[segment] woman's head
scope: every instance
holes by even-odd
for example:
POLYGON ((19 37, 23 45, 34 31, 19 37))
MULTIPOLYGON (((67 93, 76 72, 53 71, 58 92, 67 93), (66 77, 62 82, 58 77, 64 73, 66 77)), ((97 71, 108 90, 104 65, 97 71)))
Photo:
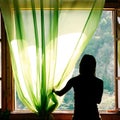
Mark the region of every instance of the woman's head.
POLYGON ((85 54, 82 59, 79 66, 79 72, 82 74, 93 74, 94 76, 95 72, 96 66, 96 61, 94 57, 94 56, 87 54, 85 54))

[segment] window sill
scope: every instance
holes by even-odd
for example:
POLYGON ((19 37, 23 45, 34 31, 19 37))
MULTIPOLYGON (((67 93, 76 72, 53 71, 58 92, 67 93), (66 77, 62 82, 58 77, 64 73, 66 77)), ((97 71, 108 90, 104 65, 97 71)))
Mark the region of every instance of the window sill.
MULTIPOLYGON (((15 110, 17 111, 13 111, 10 113, 14 115, 15 114, 34 114, 34 113, 28 110, 15 110)), ((53 114, 71 114, 72 116, 73 112, 74 111, 67 111, 69 110, 63 111, 57 110, 52 113, 53 114)))
POLYGON ((100 111, 100 114, 120 114, 120 110, 116 109, 117 110, 110 110, 104 111, 100 111))
MULTIPOLYGON (((15 110, 17 111, 12 111, 11 114, 34 114, 34 113, 28 110, 15 110)), ((65 111, 59 110, 57 110, 52 113, 54 114, 71 114, 72 115, 74 111, 68 110, 63 110, 65 111)), ((120 114, 120 110, 108 110, 106 111, 100 111, 100 114, 120 114)))
MULTIPOLYGON (((21 111, 15 111, 11 112, 10 116, 10 120, 29 120, 27 119, 32 120, 39 120, 39 117, 34 113, 29 111, 23 110, 21 111)), ((73 111, 55 111, 52 113, 55 119, 56 120, 71 120, 73 115, 73 111)), ((100 112, 102 119, 103 120, 120 120, 120 112, 110 111, 112 112, 105 111, 107 112, 101 112, 103 113, 100 112)))

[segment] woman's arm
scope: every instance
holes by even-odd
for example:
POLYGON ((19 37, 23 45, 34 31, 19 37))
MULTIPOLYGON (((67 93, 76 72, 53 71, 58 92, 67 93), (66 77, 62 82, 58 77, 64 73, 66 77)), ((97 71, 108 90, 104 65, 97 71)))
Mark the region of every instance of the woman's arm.
POLYGON ((72 82, 73 81, 69 80, 63 89, 62 89, 58 91, 57 92, 54 88, 53 91, 53 92, 59 96, 61 96, 65 94, 67 92, 72 88, 72 82))

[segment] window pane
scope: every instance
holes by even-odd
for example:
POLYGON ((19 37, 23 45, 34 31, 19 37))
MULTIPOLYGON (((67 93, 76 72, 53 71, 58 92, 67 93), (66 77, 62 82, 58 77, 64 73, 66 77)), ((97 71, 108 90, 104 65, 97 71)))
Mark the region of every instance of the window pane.
MULTIPOLYGON (((104 11, 102 15, 101 20, 97 29, 97 30, 92 38, 92 39, 87 46, 83 54, 90 54, 94 55, 97 61, 96 76, 104 80, 104 92, 102 101, 100 105, 99 104, 99 109, 102 110, 114 109, 115 107, 115 102, 114 83, 114 40, 112 28, 112 12, 110 11, 104 11)), ((74 105, 73 103, 74 101, 73 92, 72 90, 68 92, 65 97, 62 104, 59 108, 59 109, 64 110, 72 110, 74 109, 74 105)), ((78 70, 80 58, 77 63, 74 71, 73 76, 77 75, 79 70, 78 70)))
MULTIPOLYGON (((117 26, 116 24, 117 28, 117 76, 115 77, 120 77, 120 10, 118 10, 117 13, 117 26)), ((120 108, 120 80, 117 79, 118 81, 117 80, 118 84, 118 108, 120 108)))
MULTIPOLYGON (((85 54, 85 53, 94 55, 97 61, 97 66, 96 75, 102 79, 104 80, 104 93, 102 102, 99 107, 102 110, 114 109, 115 105, 115 101, 114 88, 115 84, 114 86, 114 42, 113 38, 114 38, 112 33, 112 12, 110 11, 104 11, 102 15, 100 23, 97 30, 94 35, 92 39, 86 48, 83 54, 85 54)), ((58 109, 59 110, 73 110, 74 108, 74 103, 73 90, 70 90, 65 96, 65 97, 62 104, 61 105, 58 109)), ((18 98, 17 93, 16 95, 16 109, 25 109, 25 108, 18 98)), ((77 75, 79 70, 78 70, 79 65, 78 65, 81 58, 78 61, 74 70, 73 76, 77 75)))
POLYGON ((27 109, 19 99, 18 96, 17 91, 16 93, 15 96, 16 94, 15 99, 15 110, 26 110, 27 109))
POLYGON ((120 77, 120 39, 117 43, 117 49, 118 47, 117 52, 117 57, 118 55, 117 61, 117 65, 118 73, 118 77, 120 77))
POLYGON ((120 10, 117 10, 117 26, 116 24, 117 30, 117 38, 120 38, 120 10))
POLYGON ((118 108, 120 108, 120 80, 118 80, 118 108))

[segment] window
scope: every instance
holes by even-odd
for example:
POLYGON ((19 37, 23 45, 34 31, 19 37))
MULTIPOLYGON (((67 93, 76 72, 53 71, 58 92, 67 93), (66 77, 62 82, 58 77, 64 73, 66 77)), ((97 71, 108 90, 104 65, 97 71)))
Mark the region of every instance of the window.
MULTIPOLYGON (((102 15, 100 23, 97 30, 94 35, 92 39, 88 45, 83 53, 83 54, 87 53, 91 54, 95 56, 97 61, 97 71, 96 75, 102 79, 104 80, 104 93, 102 102, 99 107, 101 111, 102 110, 115 109, 115 96, 114 71, 114 39, 112 25, 113 27, 112 20, 112 11, 104 11, 102 15)), ((63 110, 73 110, 74 108, 74 103, 73 90, 72 90, 68 92, 65 97, 62 104, 61 105, 58 109, 63 110)), ((16 109, 25 109, 24 105, 21 103, 17 95, 16 96, 16 109)), ((73 73, 73 77, 74 76, 78 74, 78 65, 81 58, 80 58, 77 63, 75 69, 73 73)))
MULTIPOLYGON (((115 109, 115 92, 114 75, 114 40, 113 31, 112 26, 113 28, 112 17, 112 11, 104 11, 101 18, 99 25, 94 35, 84 51, 82 55, 85 54, 91 54, 95 56, 97 62, 96 75, 98 77, 104 80, 104 92, 102 101, 100 105, 99 104, 99 109, 105 111, 111 109, 115 109)), ((73 110, 74 108, 74 99, 72 99, 73 97, 73 90, 71 90, 71 91, 67 93, 64 99, 62 104, 59 108, 59 109, 66 110, 73 110)), ((73 76, 77 75, 79 71, 79 62, 81 58, 81 56, 77 63, 75 69, 73 73, 73 76)))
POLYGON ((0 62, 0 67, 1 65, 0 69, 2 70, 0 74, 1 75, 0 77, 0 81, 2 80, 1 86, 0 90, 2 87, 2 95, 1 93, 2 98, 0 98, 2 102, 1 105, 2 109, 5 110, 7 109, 12 110, 14 109, 14 98, 13 100, 14 96, 13 91, 14 91, 13 82, 15 81, 12 81, 12 72, 10 58, 9 50, 7 40, 5 29, 3 19, 1 13, 0 16, 1 19, 0 23, 1 27, 0 31, 1 29, 1 35, 0 33, 1 37, 0 41, 1 43, 1 54, 0 58, 3 58, 1 59, 0 60, 2 61, 2 65, 0 62))
POLYGON ((117 16, 116 21, 116 27, 117 31, 115 37, 115 39, 116 43, 115 41, 116 49, 116 78, 115 78, 117 86, 116 84, 116 90, 118 93, 116 97, 117 97, 118 104, 117 102, 117 105, 119 109, 120 107, 120 9, 118 9, 117 13, 116 11, 117 16))
MULTIPOLYGON (((107 111, 105 110, 120 108, 120 95, 119 97, 120 91, 120 58, 118 57, 120 53, 120 42, 119 29, 120 25, 119 22, 119 18, 120 10, 116 10, 110 11, 107 10, 103 12, 100 23, 97 30, 85 50, 83 54, 87 53, 92 54, 96 57, 97 63, 97 71, 96 75, 104 80, 104 93, 102 102, 99 107, 100 110, 107 111), (116 15, 118 16, 116 20, 116 15)), ((21 110, 26 109, 25 107, 20 101, 15 91, 14 81, 13 81, 11 68, 9 56, 9 50, 7 46, 5 32, 2 24, 2 28, 4 32, 4 35, 2 32, 3 38, 1 39, 2 41, 2 57, 3 55, 2 62, 2 71, 3 73, 1 77, 0 75, 0 81, 2 78, 3 84, 2 82, 3 88, 3 93, 7 94, 1 99, 3 100, 2 105, 5 109, 6 108, 13 110, 21 110)), ((71 89, 66 95, 61 106, 57 109, 64 110, 73 110, 74 108, 73 100, 71 96, 73 96, 73 92, 71 89)), ((73 76, 78 74, 78 65, 81 58, 80 58, 77 63, 74 71, 73 76)))

